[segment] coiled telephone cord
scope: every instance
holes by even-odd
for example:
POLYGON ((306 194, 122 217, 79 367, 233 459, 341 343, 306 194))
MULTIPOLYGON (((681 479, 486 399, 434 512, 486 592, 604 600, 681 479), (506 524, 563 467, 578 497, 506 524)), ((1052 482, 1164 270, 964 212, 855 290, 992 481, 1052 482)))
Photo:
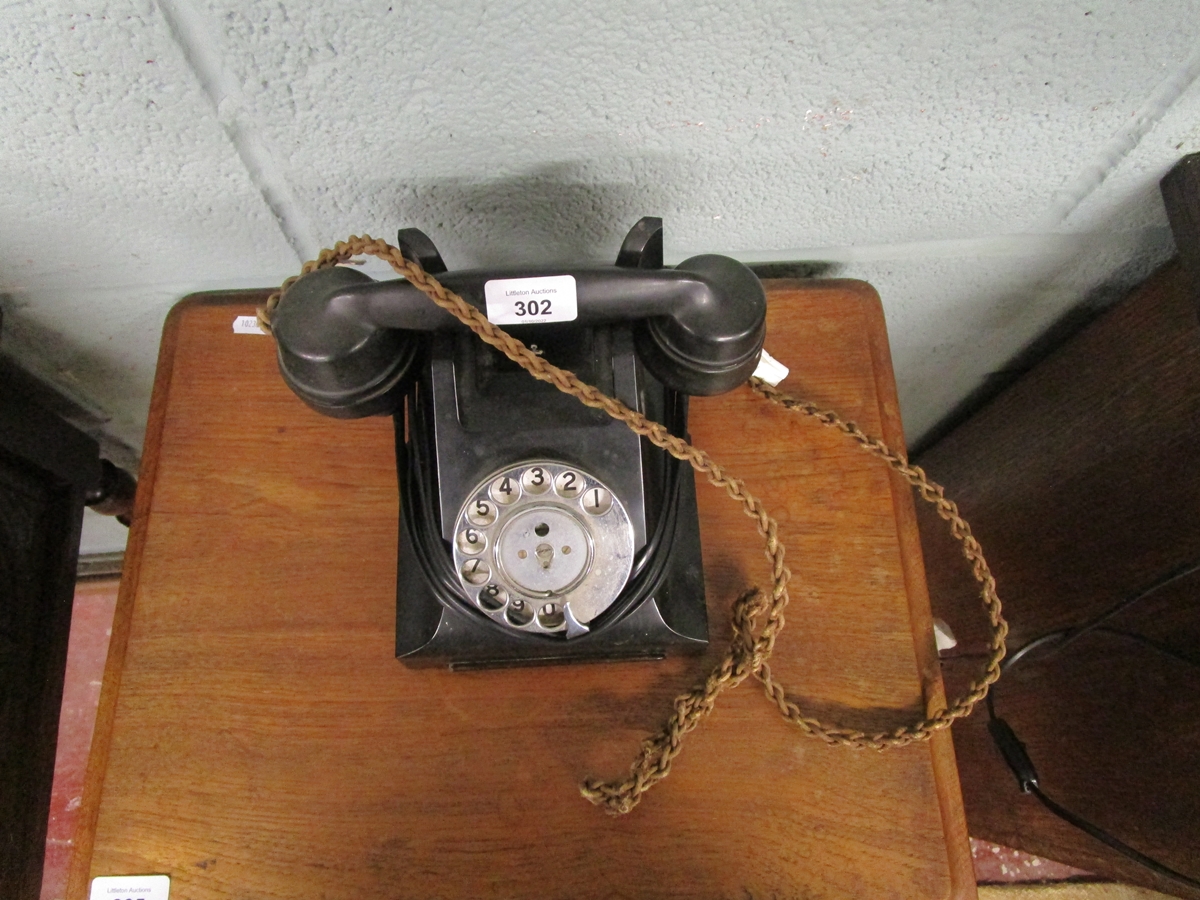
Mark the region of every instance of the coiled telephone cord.
MULTIPOLYGON (((696 470, 742 505, 745 514, 756 522, 773 575, 769 593, 752 587, 739 597, 732 609, 733 636, 728 652, 702 683, 675 699, 673 713, 659 733, 645 740, 625 779, 618 781, 587 780, 579 787, 584 798, 614 814, 630 813, 647 790, 667 776, 686 736, 713 710, 718 695, 753 675, 784 718, 810 736, 852 748, 881 750, 925 740, 970 713, 1000 676, 1008 627, 1002 616, 995 581, 971 529, 939 485, 929 480, 921 468, 835 414, 786 394, 754 377, 749 386, 763 398, 838 430, 899 473, 948 525, 981 588, 981 599, 990 624, 989 656, 983 673, 972 682, 967 692, 948 707, 914 724, 876 734, 827 724, 806 715, 773 677, 768 663, 779 633, 784 626, 790 576, 775 520, 741 480, 731 475, 709 455, 639 413, 546 361, 496 325, 385 240, 353 235, 302 266, 301 275, 342 263, 362 254, 378 257, 486 342, 541 381, 545 381, 589 407, 599 409, 696 470)), ((269 332, 271 315, 284 293, 300 276, 287 279, 258 312, 260 324, 269 332)))

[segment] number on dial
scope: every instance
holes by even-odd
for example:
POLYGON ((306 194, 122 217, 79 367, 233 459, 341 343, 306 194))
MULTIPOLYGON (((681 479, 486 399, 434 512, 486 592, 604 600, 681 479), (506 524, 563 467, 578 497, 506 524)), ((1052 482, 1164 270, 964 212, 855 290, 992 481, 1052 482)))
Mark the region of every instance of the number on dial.
POLYGON ((493 500, 502 505, 508 505, 516 501, 520 495, 520 484, 511 477, 507 475, 494 479, 489 489, 489 494, 493 500))
POLYGON ((480 593, 478 598, 481 605, 488 610, 495 611, 503 607, 508 598, 507 592, 503 588, 496 584, 488 584, 480 593))
POLYGON ((592 515, 603 515, 612 507, 613 499, 609 491, 600 487, 592 487, 584 493, 582 504, 584 511, 592 515))
POLYGON ((474 555, 482 552, 487 547, 487 539, 482 533, 473 528, 468 527, 464 531, 460 532, 457 539, 459 548, 462 553, 469 555, 474 555))
POLYGON ((559 496, 570 499, 578 496, 584 485, 582 478, 575 472, 568 470, 560 473, 556 478, 554 482, 555 490, 559 496))
POLYGON ((473 585, 481 585, 488 581, 490 574, 490 569, 487 563, 477 558, 466 560, 461 569, 462 577, 469 583, 473 585))
POLYGON ((476 499, 468 510, 467 517, 471 524, 482 527, 489 525, 495 521, 496 515, 495 507, 487 501, 482 499, 476 499))
POLYGON ((524 472, 521 478, 521 487, 526 491, 532 494, 540 494, 546 492, 550 486, 550 479, 548 474, 544 468, 540 466, 534 466, 524 472))

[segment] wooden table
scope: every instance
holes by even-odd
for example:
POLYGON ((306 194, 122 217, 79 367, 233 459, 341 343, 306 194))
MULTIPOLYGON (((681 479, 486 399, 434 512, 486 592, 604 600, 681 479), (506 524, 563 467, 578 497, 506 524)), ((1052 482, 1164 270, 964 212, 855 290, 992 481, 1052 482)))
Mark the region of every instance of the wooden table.
MULTIPOLYGON (((189 297, 174 309, 165 325, 137 505, 84 798, 83 825, 69 897, 84 898, 90 875, 167 873, 174 898, 625 897, 972 897, 974 882, 952 744, 945 732, 932 742, 882 754, 825 746, 782 720, 752 680, 722 697, 712 717, 689 737, 671 775, 629 816, 613 818, 581 800, 576 787, 585 776, 622 774, 643 738, 664 721, 673 697, 699 679, 726 646, 729 603, 749 583, 769 583, 760 540, 740 508, 706 484, 698 488, 712 637, 708 656, 663 661, 456 673, 407 669, 392 657, 398 502, 390 420, 334 421, 313 413, 292 396, 277 374, 270 337, 232 333, 234 316, 251 313, 261 293, 189 297)), ((864 728, 894 727, 943 701, 911 494, 896 477, 839 435, 767 404, 744 389, 692 403, 693 440, 746 479, 779 520, 794 575, 788 621, 775 655, 774 668, 813 711, 864 728)), ((903 441, 883 317, 874 289, 853 281, 771 282, 768 348, 794 371, 783 387, 835 409, 899 447, 903 441)))

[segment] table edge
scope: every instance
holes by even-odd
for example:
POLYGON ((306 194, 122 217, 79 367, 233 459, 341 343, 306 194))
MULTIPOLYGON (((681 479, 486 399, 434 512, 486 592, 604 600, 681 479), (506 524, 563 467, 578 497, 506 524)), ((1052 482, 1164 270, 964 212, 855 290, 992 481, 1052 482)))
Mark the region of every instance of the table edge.
MULTIPOLYGON (((934 638, 932 613, 912 487, 893 468, 889 473, 910 614, 919 677, 923 688, 926 716, 947 707, 939 656, 934 638)), ((957 900, 976 900, 977 889, 963 800, 952 736, 948 728, 934 734, 930 741, 930 749, 951 877, 951 896, 957 900)), ((864 282, 866 288, 863 299, 871 319, 872 351, 884 441, 894 450, 907 453, 882 301, 875 289, 864 282)))
POLYGON ((178 301, 167 314, 163 325, 136 494, 125 558, 86 771, 74 847, 71 857, 65 897, 85 900, 88 894, 95 835, 111 743, 112 730, 132 618, 133 605, 138 586, 148 518, 157 477, 161 442, 181 321, 190 309, 215 305, 240 305, 267 297, 269 290, 203 292, 189 295, 178 301))

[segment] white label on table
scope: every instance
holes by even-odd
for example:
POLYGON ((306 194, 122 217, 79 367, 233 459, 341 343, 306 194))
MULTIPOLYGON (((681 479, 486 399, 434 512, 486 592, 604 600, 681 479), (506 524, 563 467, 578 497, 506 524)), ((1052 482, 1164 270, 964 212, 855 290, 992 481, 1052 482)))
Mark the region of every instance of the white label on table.
POLYGON ((790 369, 772 357, 763 348, 758 366, 752 376, 761 379, 772 386, 776 386, 788 376, 790 369))
POLYGON ((935 618, 933 622, 936 648, 940 652, 954 648, 957 644, 957 640, 949 626, 943 619, 935 618))
POLYGON ((256 316, 251 315, 249 316, 239 316, 234 319, 233 324, 233 332, 236 334, 267 334, 262 329, 256 316))
POLYGON ((92 879, 89 900, 168 900, 169 895, 170 879, 165 875, 136 875, 132 876, 102 876, 92 879))
POLYGON ((487 318, 491 322, 499 325, 534 324, 574 321, 577 317, 577 304, 576 281, 572 275, 489 280, 484 285, 487 318))

